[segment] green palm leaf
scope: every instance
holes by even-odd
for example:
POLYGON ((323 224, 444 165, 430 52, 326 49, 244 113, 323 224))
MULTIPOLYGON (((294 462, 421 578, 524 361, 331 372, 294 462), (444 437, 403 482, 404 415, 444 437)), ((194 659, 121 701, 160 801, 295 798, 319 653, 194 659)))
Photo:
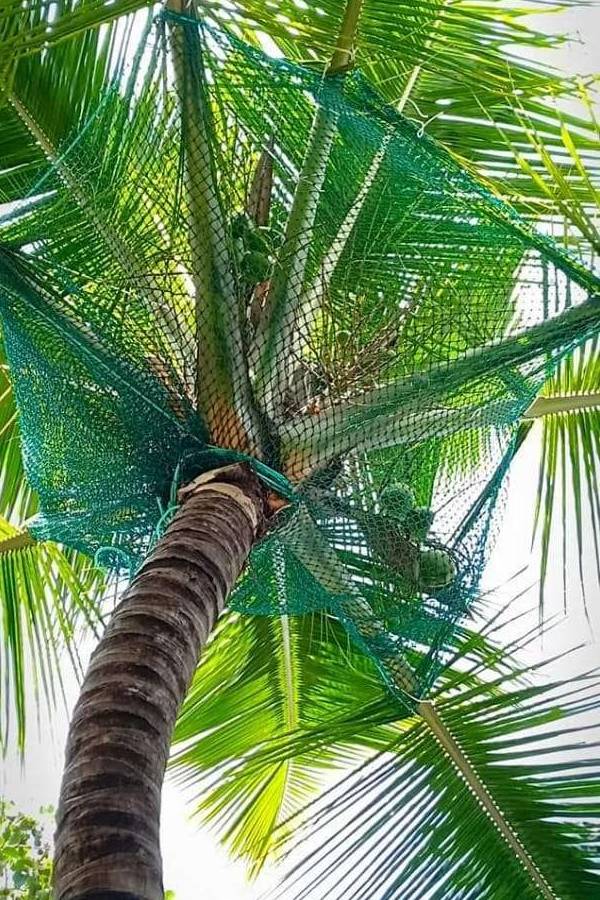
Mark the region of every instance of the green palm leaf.
MULTIPOLYGON (((361 759, 365 762, 377 752, 395 752, 398 736, 413 733, 415 717, 409 708, 403 708, 386 692, 372 662, 349 641, 339 623, 324 612, 310 616, 282 619, 267 617, 240 618, 232 613, 222 621, 198 669, 178 721, 171 767, 178 784, 184 786, 201 821, 210 823, 234 854, 245 858, 253 875, 271 856, 280 856, 284 846, 295 847, 295 835, 303 819, 311 820, 313 803, 333 776, 351 772, 361 759)), ((491 694, 500 690, 506 674, 519 672, 511 650, 501 650, 494 640, 502 610, 493 616, 481 632, 457 628, 439 684, 449 693, 472 691, 493 678, 499 679, 491 694)), ((418 668, 418 653, 413 652, 410 662, 418 668)), ((516 642, 522 648, 527 640, 516 642)))
MULTIPOLYGON (((567 551, 572 530, 577 551, 579 583, 585 611, 588 616, 587 601, 591 586, 600 583, 600 553, 599 530, 600 499, 598 465, 600 447, 597 438, 599 425, 600 345, 596 338, 562 362, 555 373, 545 384, 539 396, 526 414, 531 419, 542 418, 542 445, 539 472, 539 488, 534 521, 534 538, 539 535, 541 548, 540 617, 544 616, 551 554, 562 570, 563 605, 566 612, 569 597, 567 551), (587 582, 583 572, 588 559, 592 562, 592 583, 587 582), (585 532, 591 532, 591 540, 584 540, 585 532)), ((597 224, 600 179, 596 164, 580 154, 573 140, 569 126, 559 118, 561 126, 562 158, 557 161, 529 119, 524 115, 529 141, 542 168, 533 172, 532 162, 516 153, 520 166, 537 181, 561 219, 549 219, 555 229, 562 218, 564 242, 577 249, 582 258, 592 259, 600 246, 600 233, 597 224)), ((553 296, 546 271, 543 284, 544 304, 548 311, 562 302, 553 296)), ((598 129, 593 116, 591 99, 582 87, 582 97, 588 105, 592 126, 598 129)), ((570 284, 566 293, 566 304, 572 302, 576 295, 570 284)))
POLYGON ((86 32, 150 4, 149 0, 88 0, 62 0, 58 8, 53 8, 43 0, 33 0, 25 6, 13 0, 3 4, 0 14, 0 46, 6 71, 10 71, 9 63, 16 58, 41 51, 45 48, 86 32))
POLYGON ((381 753, 324 795, 312 809, 310 819, 312 836, 303 858, 285 879, 277 896, 343 898, 347 900, 440 897, 515 898, 592 897, 600 884, 598 861, 598 824, 600 820, 600 775, 593 729, 598 707, 598 672, 590 672, 571 682, 537 681, 522 685, 523 671, 475 685, 466 690, 452 692, 451 680, 434 698, 444 737, 443 744, 422 718, 415 716, 408 727, 381 753), (482 797, 505 828, 504 835, 485 809, 482 797), (471 773, 472 783, 465 781, 465 772, 471 773))
POLYGON ((576 353, 574 357, 563 362, 552 379, 547 382, 541 395, 534 405, 543 416, 542 446, 539 475, 539 489, 534 522, 534 536, 539 536, 541 544, 541 568, 540 613, 544 614, 547 580, 550 573, 550 558, 562 568, 564 609, 572 592, 568 588, 568 566, 566 549, 573 529, 578 556, 578 575, 584 605, 587 613, 586 596, 590 596, 591 585, 584 576, 586 560, 591 560, 594 583, 600 585, 600 491, 598 465, 600 454, 600 409, 597 401, 600 382, 600 343, 595 338, 576 353))
POLYGON ((77 673, 80 669, 76 647, 82 626, 94 626, 100 623, 97 601, 104 589, 104 579, 86 558, 49 543, 38 543, 25 531, 16 528, 0 518, 0 670, 2 674, 2 687, 0 711, 0 743, 4 748, 15 730, 13 740, 22 749, 24 744, 28 702, 40 694, 50 710, 60 697, 65 653, 77 673))
MULTIPOLYGON (((128 56, 128 47, 132 39, 131 23, 124 20, 98 30, 76 31, 76 38, 59 43, 50 50, 24 58, 0 79, 0 152, 3 164, 0 174, 0 202, 19 200, 38 190, 46 191, 53 186, 47 179, 48 152, 57 154, 96 111, 108 82, 121 80, 126 92, 132 89, 132 82, 128 83, 117 59, 128 56)), ((70 14, 81 15, 88 4, 63 2, 56 21, 69 19, 70 14)), ((47 4, 40 4, 37 10, 41 18, 41 25, 47 30, 50 8, 47 4)), ((4 9, 4 16, 24 14, 23 8, 19 11, 13 7, 4 9)), ((130 75, 134 80, 137 70, 137 64, 134 59, 130 75)), ((13 38, 10 45, 13 52, 17 52, 18 44, 13 38)), ((144 18, 136 26, 144 33, 144 18)), ((118 11, 119 7, 109 6, 108 11, 118 11)), ((19 31, 19 26, 14 22, 12 31, 19 31)), ((3 59, 10 60, 10 54, 5 51, 3 59)), ((34 14, 31 3, 28 10, 34 14)), ((25 29, 24 36, 32 33, 25 29)))
MULTIPOLYGON (((535 204, 540 197, 548 206, 548 199, 531 177, 524 177, 515 156, 506 153, 506 141, 498 127, 511 133, 515 148, 522 151, 529 145, 520 116, 525 112, 535 124, 546 145, 558 153, 562 143, 560 124, 556 123, 554 97, 577 96, 582 82, 565 78, 544 64, 525 59, 529 50, 550 49, 565 40, 544 34, 527 25, 527 13, 548 8, 542 0, 521 8, 507 2, 474 5, 458 0, 422 0, 389 5, 389 0, 370 0, 360 23, 358 62, 393 104, 401 103, 406 113, 427 124, 427 130, 480 173, 488 176, 503 195, 535 204), (519 49, 509 56, 507 44, 519 49)), ((26 52, 30 57, 20 64, 33 70, 44 65, 36 51, 52 45, 67 57, 80 59, 82 73, 98 75, 97 57, 106 59, 106 50, 114 38, 100 37, 91 29, 148 4, 142 0, 119 0, 110 4, 100 0, 83 0, 79 3, 63 2, 57 11, 42 2, 29 3, 26 10, 14 2, 2 11, 0 45, 6 63, 26 52)), ((230 7, 231 21, 246 39, 257 41, 257 31, 263 29, 285 54, 300 60, 319 60, 323 67, 331 57, 338 35, 343 7, 335 0, 327 0, 318 7, 280 0, 275 7, 264 0, 238 0, 230 7)), ((565 115, 565 122, 573 126, 572 136, 578 151, 593 161, 595 137, 584 109, 581 116, 565 115)), ((223 12, 219 4, 208 1, 199 5, 200 14, 220 22, 223 12)), ((14 157, 24 175, 31 164, 31 150, 23 146, 14 157)), ((63 88, 77 108, 85 91, 68 90, 67 78, 63 88)), ((2 129, 2 139, 9 139, 15 123, 2 129)), ((93 94, 96 77, 84 79, 93 94)), ((46 103, 46 115, 56 115, 46 103)))
MULTIPOLYGON (((538 216, 540 201, 556 210, 532 178, 524 176, 513 153, 507 154, 504 130, 511 134, 515 149, 526 153, 529 143, 522 119, 524 113, 534 125, 554 158, 564 156, 560 124, 556 120, 557 97, 576 97, 587 89, 578 79, 568 79, 547 65, 526 58, 548 50, 545 59, 552 60, 551 50, 566 39, 547 35, 528 24, 528 14, 536 8, 494 3, 469 4, 458 0, 427 0, 389 4, 386 0, 372 0, 363 10, 357 42, 357 62, 390 101, 420 123, 462 161, 492 184, 499 193, 518 204, 522 212, 538 216)), ((318 59, 324 68, 336 43, 342 7, 334 0, 315 6, 280 0, 276 17, 271 5, 262 0, 235 0, 244 36, 252 38, 257 24, 293 59, 318 59)), ((573 141, 589 165, 597 169, 596 136, 585 105, 579 115, 565 113, 563 122, 572 127, 573 141)), ((581 199, 592 196, 585 188, 581 199)), ((563 4, 556 12, 571 5, 563 4)))
MULTIPOLYGON (((350 645, 341 625, 323 613, 302 617, 241 617, 231 614, 222 622, 200 666, 179 717, 174 739, 174 754, 171 765, 177 780, 193 796, 195 812, 204 821, 212 823, 234 854, 246 858, 254 875, 274 849, 274 834, 281 831, 284 823, 318 794, 323 776, 329 771, 345 767, 355 758, 350 737, 327 745, 317 736, 322 725, 337 719, 357 719, 364 708, 386 702, 385 691, 370 660, 350 645), (305 737, 305 747, 298 752, 295 743, 301 735, 305 737), (347 691, 349 672, 352 678, 352 691, 347 691)), ((369 749, 384 744, 388 726, 363 726, 354 726, 354 745, 369 749)))

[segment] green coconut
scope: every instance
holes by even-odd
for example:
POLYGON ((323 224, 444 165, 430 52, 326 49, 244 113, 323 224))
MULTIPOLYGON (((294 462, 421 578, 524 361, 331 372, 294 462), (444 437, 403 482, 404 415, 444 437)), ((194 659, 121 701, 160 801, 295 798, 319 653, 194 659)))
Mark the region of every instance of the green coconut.
POLYGON ((412 540, 418 543, 424 542, 433 524, 434 514, 428 507, 415 507, 408 512, 404 522, 407 533, 412 540))
POLYGON ((383 513, 394 520, 404 522, 408 514, 416 506, 416 498, 413 490, 407 485, 401 482, 387 486, 381 493, 380 499, 383 513))
POLYGON ((420 590, 425 591, 438 590, 449 586, 455 579, 457 575, 457 569, 453 558, 447 551, 440 549, 427 549, 421 551, 419 558, 417 579, 420 590))
POLYGON ((234 240, 242 240, 244 241, 252 225, 251 221, 245 213, 240 213, 231 218, 231 233, 234 240))

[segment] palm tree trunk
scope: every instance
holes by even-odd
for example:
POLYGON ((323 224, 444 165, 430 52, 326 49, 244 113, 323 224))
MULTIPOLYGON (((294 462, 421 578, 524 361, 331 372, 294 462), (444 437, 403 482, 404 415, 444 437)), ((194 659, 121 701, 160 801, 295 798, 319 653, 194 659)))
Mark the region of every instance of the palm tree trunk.
POLYGON ((66 900, 163 900, 162 867, 159 840, 161 789, 177 712, 188 688, 201 651, 264 523, 265 491, 247 465, 234 465, 199 477, 180 493, 180 509, 124 594, 90 662, 70 726, 55 838, 55 899, 66 900))

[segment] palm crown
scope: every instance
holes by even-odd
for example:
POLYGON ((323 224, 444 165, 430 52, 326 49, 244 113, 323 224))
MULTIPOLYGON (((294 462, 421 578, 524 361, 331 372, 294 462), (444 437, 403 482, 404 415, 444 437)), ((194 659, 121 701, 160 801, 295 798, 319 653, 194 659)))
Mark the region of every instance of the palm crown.
MULTIPOLYGON (((262 861, 296 780, 307 794, 306 771, 333 746, 389 744, 396 756, 391 771, 375 766, 373 789, 392 778, 399 804, 411 796, 421 811, 414 840, 394 845, 404 875, 381 896, 425 896, 441 873, 466 896, 510 896, 517 881, 524 896, 574 896, 594 879, 587 831, 568 828, 566 772, 572 761, 529 767, 524 785, 485 748, 494 740, 516 749, 522 727, 553 709, 553 695, 481 680, 482 660, 467 679, 451 653, 466 659, 473 646, 456 625, 476 595, 504 476, 519 442, 520 421, 564 356, 596 333, 600 319, 597 279, 575 255, 565 254, 381 97, 349 63, 360 4, 347 5, 340 39, 326 74, 313 66, 268 59, 259 49, 173 5, 148 26, 129 72, 107 38, 89 31, 36 56, 36 22, 18 30, 25 54, 7 80, 5 117, 26 147, 27 159, 8 174, 1 260, 4 341, 19 411, 29 482, 40 499, 40 512, 26 535, 7 533, 20 552, 37 553, 31 538, 59 542, 112 567, 136 569, 169 522, 177 489, 212 469, 241 461, 251 465, 268 490, 269 526, 230 598, 233 609, 276 619, 229 621, 214 646, 268 640, 279 648, 261 665, 283 667, 267 694, 285 694, 285 738, 257 748, 248 738, 238 781, 224 781, 205 801, 212 815, 241 810, 230 835, 238 849, 262 861), (296 709, 303 707, 293 671, 311 670, 300 649, 310 638, 307 627, 288 616, 308 612, 343 625, 383 676, 396 701, 379 693, 367 661, 358 662, 368 714, 338 700, 334 727, 300 725, 296 709), (423 834, 454 805, 473 829, 448 832, 445 854, 432 851, 423 834), (94 59, 86 95, 69 104, 63 80, 82 59, 94 59), (32 71, 61 107, 46 110, 27 92, 32 71), (431 768, 418 789, 396 780, 403 765, 421 771, 425 760, 431 768), (505 859, 515 871, 505 894, 499 881, 505 859), (429 801, 430 785, 444 783, 446 793, 429 801), (464 871, 469 852, 477 853, 478 867, 464 871), (542 814, 542 804, 555 804, 555 818, 542 814)), ((400 73, 376 50, 365 69, 383 80, 403 109, 422 78, 423 106, 449 85, 442 72, 420 71, 447 28, 463 26, 441 8, 418 10, 427 39, 412 48, 416 65, 400 73)), ((223 719, 216 732, 175 757, 183 773, 226 765, 232 730, 223 719)), ((200 668, 175 736, 186 741, 209 726, 211 661, 200 668)), ((523 65, 516 107, 499 102, 498 120, 539 116, 540 72, 523 65)), ((570 205, 583 249, 596 238, 587 210, 587 172, 570 205)), ((522 214, 539 201, 547 215, 558 212, 536 174, 518 196, 522 214)), ((94 3, 66 12, 55 33, 102 19, 94 3)), ((52 550, 56 594, 72 586, 72 560, 52 550)), ((527 130, 548 173, 556 175, 542 141, 558 139, 547 123, 548 136, 527 130)), ((384 40, 374 3, 365 19, 366 40, 384 40)), ((299 15, 311 49, 324 45, 313 18, 299 15)), ((33 501, 13 473, 11 496, 28 513, 33 501)), ((583 169, 580 154, 565 120, 559 136, 583 169)), ((473 115, 471 163, 478 163, 476 133, 491 128, 473 115)), ((594 794, 593 776, 581 769, 577 792, 594 794)), ((562 714, 577 714, 587 701, 566 696, 562 714)), ((494 78, 504 77, 493 41, 488 54, 494 78)), ((323 663, 333 686, 341 679, 340 661, 323 663)), ((299 681, 315 697, 324 686, 303 673, 299 681)), ((354 896, 373 896, 374 883, 366 878, 354 896)), ((359 838, 366 854, 375 853, 368 828, 359 838)), ((527 176, 532 165, 518 151, 513 158, 527 176)), ((261 668, 248 657, 248 687, 261 668)), ((273 35, 293 52, 288 30, 273 35)), ((237 685, 238 667, 219 696, 237 685)))

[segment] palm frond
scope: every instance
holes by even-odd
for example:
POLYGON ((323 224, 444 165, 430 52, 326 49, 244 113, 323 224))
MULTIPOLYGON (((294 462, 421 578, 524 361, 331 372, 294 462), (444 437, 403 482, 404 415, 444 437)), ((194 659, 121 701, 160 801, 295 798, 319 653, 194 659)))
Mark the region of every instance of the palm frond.
MULTIPOLYGON (((389 4, 388 0, 372 0, 362 12, 357 43, 357 62, 393 105, 400 105, 405 113, 418 121, 461 160, 490 181, 501 195, 517 202, 523 211, 533 213, 541 193, 533 180, 524 178, 513 155, 506 153, 505 141, 497 125, 511 133, 518 148, 525 151, 529 143, 519 114, 525 110, 555 157, 562 152, 560 126, 555 119, 561 96, 576 97, 586 86, 576 79, 569 79, 551 68, 552 48, 561 45, 566 37, 548 35, 529 24, 528 14, 549 9, 544 2, 524 7, 506 3, 480 3, 475 6, 454 0, 427 0, 389 4), (544 64, 532 61, 530 51, 544 52, 544 64)), ((236 0, 235 18, 244 37, 254 39, 257 25, 290 57, 324 66, 335 44, 342 7, 334 0, 315 6, 299 6, 291 0, 278 2, 278 16, 273 17, 271 5, 263 0, 236 0)), ((595 133, 585 108, 580 116, 564 113, 573 129, 575 143, 589 164, 594 164, 595 133)), ((553 9, 557 16, 571 4, 567 3, 553 9)), ((210 2, 203 7, 210 16, 210 2)))
MULTIPOLYGON (((521 120, 524 111, 534 123, 553 158, 564 152, 560 124, 556 122, 556 105, 562 96, 573 98, 594 88, 577 79, 567 79, 544 63, 527 58, 530 51, 549 50, 561 44, 566 38, 550 36, 527 24, 529 13, 548 10, 544 0, 521 7, 508 2, 471 5, 457 0, 422 0, 389 5, 389 0, 370 0, 360 21, 357 62, 394 105, 401 101, 406 112, 424 124, 428 131, 480 174, 490 179, 501 194, 534 209, 539 199, 548 207, 548 197, 535 180, 523 173, 513 154, 507 154, 504 132, 510 133, 516 149, 525 153, 530 145, 521 120)), ((279 0, 275 7, 265 0, 237 0, 225 9, 212 0, 199 3, 199 14, 220 22, 223 17, 246 39, 257 42, 262 31, 289 57, 325 66, 337 44, 343 7, 335 0, 327 0, 318 6, 297 4, 291 0, 279 0)), ((38 52, 42 47, 65 48, 63 52, 78 55, 81 40, 91 42, 86 55, 81 55, 82 69, 95 68, 92 42, 100 40, 93 29, 148 4, 142 0, 120 0, 108 4, 102 0, 62 3, 59 11, 37 0, 24 8, 13 2, 3 9, 4 41, 0 38, 4 58, 8 61, 29 53, 28 66, 44 65, 38 52)), ((585 155, 586 166, 592 164, 596 139, 586 107, 581 116, 565 113, 563 119, 569 126, 577 152, 585 155)), ((25 171, 30 163, 24 146, 14 161, 25 171)), ((553 9, 558 13, 571 5, 570 1, 553 9)), ((123 58, 123 48, 115 46, 114 55, 123 58)), ((127 25, 113 33, 122 35, 130 31, 127 25)), ((11 130, 4 127, 1 134, 9 136, 11 130)))
POLYGON ((534 536, 540 539, 541 553, 540 614, 544 616, 547 580, 555 565, 562 570, 563 603, 566 611, 571 594, 567 548, 571 531, 575 532, 578 576, 583 602, 587 613, 587 598, 594 585, 600 585, 600 490, 598 470, 600 455, 600 407, 591 402, 600 384, 600 342, 595 338, 561 364, 553 378, 548 381, 538 402, 550 404, 542 420, 542 445, 539 474, 539 489, 534 524, 534 536), (586 579, 586 560, 591 560, 591 582, 586 579))
MULTIPOLYGON (((555 574, 562 568, 563 605, 566 612, 569 594, 569 567, 567 550, 570 533, 574 529, 579 584, 586 614, 590 585, 600 583, 600 557, 599 530, 600 496, 598 485, 598 399, 600 383, 600 343, 594 338, 564 359, 525 414, 528 419, 542 419, 542 441, 539 474, 539 488, 534 523, 534 538, 539 537, 541 546, 540 617, 545 617, 546 592, 551 556, 557 564, 555 574), (592 579, 586 583, 584 572, 587 559, 592 561, 592 579), (584 540, 585 531, 591 533, 591 540, 584 540)), ((571 127, 558 112, 561 148, 559 154, 548 146, 529 117, 521 110, 522 119, 531 152, 523 155, 508 141, 519 165, 536 183, 548 199, 547 211, 540 207, 541 220, 555 233, 560 229, 563 241, 585 259, 592 261, 600 246, 600 231, 598 227, 598 208, 600 176, 596 162, 577 148, 571 127)), ((555 282, 556 296, 550 286, 547 271, 542 283, 543 301, 547 314, 573 302, 576 288, 568 283, 563 298, 555 282)), ((590 94, 582 84, 580 94, 590 116, 590 126, 598 134, 590 94)))
MULTIPOLYGON (((324 611, 301 617, 291 617, 287 623, 273 617, 241 617, 232 612, 222 621, 198 669, 177 726, 171 767, 177 782, 185 787, 201 820, 210 823, 235 854, 244 857, 255 875, 266 859, 280 855, 285 846, 295 847, 295 836, 307 813, 311 822, 312 804, 329 783, 378 753, 388 752, 402 735, 414 729, 414 715, 386 692, 371 660, 350 643, 339 623, 324 611), (288 629, 288 650, 281 630, 288 629)), ((496 678, 495 694, 509 673, 521 677, 512 646, 502 651, 494 638, 506 615, 506 607, 493 614, 480 632, 458 627, 446 652, 446 664, 438 682, 447 693, 468 692, 496 678)), ((532 637, 530 632, 515 643, 521 650, 532 637)), ((413 654, 412 664, 418 668, 418 654, 413 654)))
MULTIPOLYGON (((2 162, 0 173, 0 202, 16 201, 53 186, 48 181, 48 148, 56 157, 91 119, 101 103, 103 93, 109 83, 122 82, 125 94, 132 89, 139 63, 134 54, 133 38, 146 42, 150 20, 140 19, 133 30, 133 21, 114 22, 98 30, 91 29, 76 33, 76 37, 51 47, 52 40, 44 51, 15 61, 13 72, 0 79, 0 155, 2 162)), ((33 16, 35 6, 46 31, 52 29, 50 22, 85 12, 86 0, 82 3, 63 3, 56 17, 52 17, 52 8, 46 4, 29 4, 28 9, 33 16)), ((22 8, 10 7, 14 15, 27 14, 22 8)), ((11 46, 15 51, 19 43, 13 39, 11 46)), ((4 15, 8 17, 11 11, 5 6, 4 15)), ((15 23, 12 31, 19 31, 19 26, 15 23)))
POLYGON ((434 697, 443 739, 418 715, 387 748, 325 794, 310 810, 311 837, 305 843, 302 857, 275 895, 291 898, 324 897, 351 900, 440 897, 526 898, 593 896, 600 883, 598 860, 598 824, 600 820, 600 770, 596 761, 599 672, 589 672, 570 682, 545 681, 522 682, 526 670, 483 682, 454 693, 449 684, 434 697), (485 809, 495 809, 494 818, 485 809))
MULTIPOLYGON (((204 822, 211 822, 235 855, 244 857, 255 874, 274 849, 274 836, 286 820, 317 795, 322 777, 352 760, 347 740, 327 745, 317 737, 320 726, 332 720, 358 716, 359 711, 385 699, 385 693, 371 661, 351 646, 340 625, 323 613, 302 617, 240 617, 232 612, 222 622, 199 667, 177 723, 171 766, 177 781, 193 793, 195 811, 204 822), (288 750, 301 735, 307 736, 303 750, 288 750), (352 678, 352 691, 347 691, 348 677, 352 678)), ((376 747, 385 742, 386 726, 364 728, 363 747, 376 747)))
POLYGON ((23 749, 26 731, 28 703, 45 704, 50 710, 55 706, 62 686, 65 656, 69 657, 72 666, 78 671, 77 644, 83 626, 95 626, 100 623, 98 605, 105 581, 86 558, 48 543, 39 543, 27 532, 13 525, 30 517, 37 509, 37 498, 26 481, 22 459, 18 415, 2 347, 0 375, 2 390, 0 396, 0 669, 3 674, 0 696, 0 746, 6 747, 11 736, 16 746, 23 749))
POLYGON ((15 0, 7 0, 0 12, 0 49, 4 60, 0 75, 10 71, 10 64, 21 57, 37 53, 49 47, 80 36, 85 33, 151 4, 151 0, 63 0, 58 9, 44 0, 33 0, 24 6, 15 0))
POLYGON ((598 317, 598 304, 591 300, 530 328, 524 335, 517 335, 479 349, 453 365, 451 373, 444 367, 428 370, 425 391, 418 376, 399 379, 362 395, 359 400, 332 405, 316 419, 312 416, 293 418, 280 429, 283 451, 289 467, 296 474, 297 467, 307 471, 354 447, 363 450, 389 446, 400 439, 418 408, 421 416, 410 436, 414 443, 450 434, 469 426, 476 427, 491 421, 502 422, 504 413, 511 421, 513 400, 495 399, 493 384, 486 389, 485 395, 490 398, 487 405, 472 407, 465 402, 454 406, 448 403, 452 387, 462 387, 467 381, 494 376, 499 366, 507 364, 517 369, 523 363, 534 363, 542 379, 546 368, 544 352, 565 346, 571 325, 582 325, 578 343, 595 330, 598 317))
POLYGON ((82 627, 100 624, 98 601, 104 587, 104 578, 86 558, 50 543, 38 543, 25 531, 16 528, 0 518, 0 666, 2 688, 0 711, 0 745, 6 747, 10 734, 19 749, 24 745, 28 700, 42 701, 51 709, 55 706, 62 688, 63 656, 67 654, 75 671, 79 671, 77 645, 82 627))
MULTIPOLYGON (((597 222, 598 206, 600 199, 600 169, 595 158, 577 148, 576 131, 567 123, 559 108, 555 112, 555 118, 560 128, 559 140, 553 143, 548 142, 540 132, 539 126, 523 108, 519 102, 515 100, 516 114, 521 117, 522 131, 530 147, 519 149, 508 135, 504 135, 500 124, 497 129, 504 136, 518 166, 538 188, 540 195, 536 210, 536 216, 551 227, 563 221, 563 242, 582 257, 588 256, 590 252, 597 254, 600 247, 600 233, 597 222)), ((592 118, 588 126, 591 135, 598 139, 599 134, 592 118)), ((591 97, 586 97, 587 101, 591 104, 591 97)))
MULTIPOLYGON (((190 252, 189 268, 195 286, 197 367, 195 394, 215 442, 258 452, 260 446, 258 417, 251 399, 250 383, 233 257, 228 239, 228 222, 221 201, 213 160, 215 155, 216 132, 207 88, 202 75, 203 58, 198 28, 192 23, 175 19, 169 21, 173 62, 180 112, 190 252)), ((183 12, 182 0, 171 0, 166 9, 183 12)))

